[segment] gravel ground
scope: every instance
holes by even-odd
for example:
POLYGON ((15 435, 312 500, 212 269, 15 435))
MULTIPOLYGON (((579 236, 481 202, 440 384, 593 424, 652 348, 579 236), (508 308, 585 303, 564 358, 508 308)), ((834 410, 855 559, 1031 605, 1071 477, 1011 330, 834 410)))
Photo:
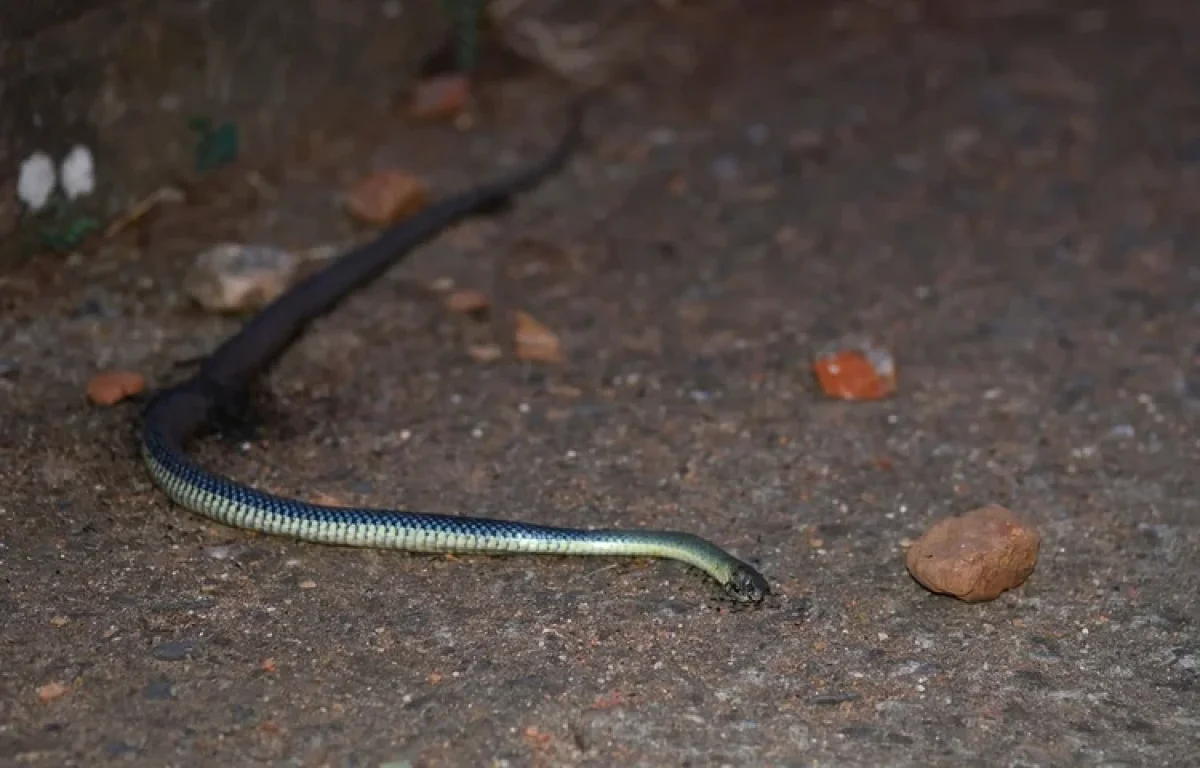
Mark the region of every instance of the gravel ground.
POLYGON ((347 236, 334 194, 371 167, 404 166, 447 191, 537 152, 553 138, 560 92, 536 77, 496 86, 489 110, 469 133, 396 121, 288 165, 264 203, 238 170, 210 182, 210 192, 147 223, 142 233, 70 259, 40 258, 3 278, 0 331, 0 763, 7 765, 589 765, 1194 766, 1200 725, 1200 256, 1200 11, 1186 3, 942 3, 828 7, 761 2, 692 4, 675 30, 706 54, 696 72, 657 70, 608 93, 589 121, 590 144, 569 170, 502 218, 464 225, 314 326, 270 377, 269 416, 256 442, 209 439, 196 447, 205 465, 282 493, 573 525, 683 528, 726 545, 764 571, 776 592, 760 609, 732 611, 706 579, 678 564, 653 561, 419 556, 308 545, 229 530, 172 507, 149 482, 132 440, 137 406, 89 407, 82 392, 98 368, 139 369, 160 385, 238 326, 188 307, 177 286, 196 250, 226 237, 305 247, 347 236), (1025 586, 987 604, 930 595, 905 573, 904 548, 935 520, 994 501, 1034 520, 1043 536, 1039 566, 1025 586), (501 310, 525 309, 560 335, 567 357, 561 366, 473 362, 465 345, 481 334, 507 339, 503 321, 478 329, 447 312, 428 286, 441 278, 489 292, 501 310), (848 333, 867 333, 892 350, 900 366, 898 395, 876 403, 832 403, 813 384, 812 353, 848 333))

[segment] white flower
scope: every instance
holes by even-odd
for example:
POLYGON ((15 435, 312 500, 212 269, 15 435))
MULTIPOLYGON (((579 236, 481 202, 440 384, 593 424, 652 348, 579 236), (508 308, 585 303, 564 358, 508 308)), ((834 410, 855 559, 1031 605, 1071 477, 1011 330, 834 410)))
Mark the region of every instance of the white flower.
POLYGON ((21 165, 18 182, 18 196, 27 206, 35 211, 41 209, 45 205, 54 189, 57 181, 54 162, 48 154, 38 151, 29 156, 21 165))
POLYGON ((95 172, 92 154, 85 145, 75 145, 61 163, 61 182, 64 190, 69 199, 75 199, 89 194, 95 189, 95 172))

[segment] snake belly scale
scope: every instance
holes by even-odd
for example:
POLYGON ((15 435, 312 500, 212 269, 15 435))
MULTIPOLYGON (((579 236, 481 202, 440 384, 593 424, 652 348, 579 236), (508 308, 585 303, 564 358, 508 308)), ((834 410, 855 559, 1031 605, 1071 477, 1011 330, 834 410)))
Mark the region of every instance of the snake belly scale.
POLYGON ((722 585, 733 600, 758 604, 770 590, 760 572, 709 541, 691 534, 671 531, 560 528, 507 520, 384 509, 332 507, 271 494, 205 470, 186 455, 185 443, 243 405, 251 385, 315 318, 328 312, 349 294, 369 283, 417 247, 451 225, 468 217, 502 212, 517 194, 530 190, 562 166, 578 141, 583 108, 577 105, 568 131, 546 159, 509 177, 464 191, 427 207, 422 213, 381 233, 376 239, 350 252, 280 296, 208 357, 192 377, 155 395, 146 408, 141 433, 141 453, 152 478, 171 500, 187 509, 229 526, 319 543, 433 553, 547 554, 574 556, 630 556, 672 559, 694 566, 722 585))

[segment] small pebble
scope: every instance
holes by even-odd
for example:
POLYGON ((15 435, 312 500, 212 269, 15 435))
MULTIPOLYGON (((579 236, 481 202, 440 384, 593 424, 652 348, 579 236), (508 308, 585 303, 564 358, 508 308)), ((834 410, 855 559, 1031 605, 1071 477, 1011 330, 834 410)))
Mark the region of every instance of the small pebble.
POLYGON ((445 300, 445 305, 448 310, 457 314, 476 314, 485 311, 489 306, 490 302, 486 294, 480 291, 472 289, 462 289, 449 294, 445 300))
POLYGON ((383 170, 370 175, 358 183, 346 196, 345 205, 348 212, 361 221, 375 225, 385 225, 397 222, 414 214, 426 206, 428 194, 426 185, 415 176, 398 170, 383 170))
POLYGON ((526 312, 516 311, 515 355, 521 360, 535 362, 561 362, 563 358, 560 341, 553 332, 526 312))
POLYGON ((813 365, 814 373, 823 392, 830 397, 846 400, 876 400, 888 397, 895 393, 897 382, 895 361, 888 350, 862 339, 848 339, 829 346, 819 353, 813 365))
POLYGON ((87 385, 86 393, 89 400, 94 404, 102 406, 111 406, 129 397, 135 396, 143 391, 145 387, 145 377, 139 373, 130 371, 106 371, 94 375, 87 385))
POLYGON ((228 560, 235 559, 246 552, 248 549, 244 544, 234 544, 216 545, 204 548, 203 552, 206 557, 216 560, 228 560))
POLYGON ((909 548, 906 559, 908 570, 917 581, 933 592, 951 595, 967 602, 991 601, 1005 591, 1021 585, 1035 569, 1040 539, 1038 531, 1006 508, 993 504, 969 512, 961 516, 944 519, 936 523, 909 548))
POLYGON ((307 590, 315 589, 317 586, 316 582, 310 579, 302 580, 298 585, 300 589, 307 590))
POLYGON ((56 681, 40 686, 37 690, 38 697, 42 702, 47 703, 58 699, 64 696, 68 690, 67 686, 59 682, 56 681))
POLYGON ((500 346, 493 343, 484 343, 482 344, 473 344, 467 347, 467 351, 470 357, 477 362, 484 363, 490 363, 499 360, 503 355, 503 351, 500 346))
POLYGON ((203 308, 211 312, 245 312, 260 308, 271 302, 285 291, 299 267, 299 259, 288 251, 270 246, 223 243, 199 253, 183 282, 183 290, 203 308))

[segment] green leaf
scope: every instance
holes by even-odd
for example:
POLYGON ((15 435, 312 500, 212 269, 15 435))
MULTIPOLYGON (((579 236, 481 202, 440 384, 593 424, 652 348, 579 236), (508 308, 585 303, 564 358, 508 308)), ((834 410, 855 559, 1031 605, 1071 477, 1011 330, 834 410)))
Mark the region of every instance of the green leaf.
MULTIPOLYGON (((236 160, 239 150, 239 132, 236 124, 228 121, 215 129, 211 128, 211 123, 205 120, 203 124, 204 128, 197 143, 195 153, 195 162, 197 171, 204 173, 236 160)), ((194 129, 202 118, 194 118, 188 122, 194 129)))

